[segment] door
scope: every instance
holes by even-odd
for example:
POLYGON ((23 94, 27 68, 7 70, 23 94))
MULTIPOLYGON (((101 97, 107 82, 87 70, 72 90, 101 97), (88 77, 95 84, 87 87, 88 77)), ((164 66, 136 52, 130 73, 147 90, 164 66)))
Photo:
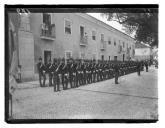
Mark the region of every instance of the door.
POLYGON ((104 59, 104 55, 102 55, 101 58, 102 62, 104 59))
POLYGON ((114 56, 114 61, 117 61, 117 56, 114 56))
POLYGON ((125 54, 123 54, 123 62, 125 59, 125 54))
POLYGON ((109 62, 110 60, 110 55, 109 57, 109 62))
POLYGON ((47 64, 48 64, 49 60, 51 60, 51 51, 44 51, 44 63, 47 64))

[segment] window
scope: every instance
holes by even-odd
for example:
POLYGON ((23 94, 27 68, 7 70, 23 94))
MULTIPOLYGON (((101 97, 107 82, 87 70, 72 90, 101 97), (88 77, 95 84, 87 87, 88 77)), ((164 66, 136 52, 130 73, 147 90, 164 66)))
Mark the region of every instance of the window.
POLYGON ((47 64, 48 64, 49 60, 51 60, 51 51, 44 51, 44 63, 47 64))
POLYGON ((108 43, 110 46, 111 42, 111 38, 108 39, 108 43))
POLYGON ((51 15, 47 13, 43 13, 43 23, 47 24, 45 25, 50 25, 51 23, 51 15))
POLYGON ((96 32, 94 31, 92 31, 92 40, 96 40, 96 32))
POLYGON ((110 55, 109 57, 109 62, 110 60, 110 55))
POLYGON ((96 60, 96 54, 93 54, 93 58, 91 59, 96 60))
POLYGON ((72 52, 70 51, 66 51, 65 54, 65 59, 70 59, 72 56, 72 52))
POLYGON ((80 53, 80 57, 81 59, 85 59, 85 53, 80 53))
POLYGON ((104 58, 104 55, 101 55, 101 59, 103 62, 104 58))
POLYGON ((83 37, 84 37, 85 31, 84 32, 84 27, 82 26, 80 26, 80 36, 83 37))
POLYGON ((116 46, 116 39, 114 39, 114 46, 116 46))
POLYGON ((65 20, 65 33, 67 34, 71 34, 71 22, 67 20, 65 20))
POLYGON ((125 46, 125 42, 123 42, 123 49, 125 46))
POLYGON ((104 34, 101 34, 101 41, 104 41, 104 34))

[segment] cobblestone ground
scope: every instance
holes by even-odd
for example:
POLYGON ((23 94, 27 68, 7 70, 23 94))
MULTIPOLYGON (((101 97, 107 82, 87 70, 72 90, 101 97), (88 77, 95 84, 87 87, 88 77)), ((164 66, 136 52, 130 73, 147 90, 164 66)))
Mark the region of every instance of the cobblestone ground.
POLYGON ((143 71, 140 77, 135 73, 124 76, 119 78, 119 83, 121 84, 115 85, 114 83, 114 79, 104 81, 79 87, 80 88, 71 89, 63 91, 57 92, 53 92, 53 87, 47 87, 43 88, 37 87, 38 88, 20 89, 16 90, 14 94, 13 103, 13 117, 16 119, 158 119, 158 96, 157 91, 158 93, 157 82, 157 69, 151 67, 148 72, 143 71))

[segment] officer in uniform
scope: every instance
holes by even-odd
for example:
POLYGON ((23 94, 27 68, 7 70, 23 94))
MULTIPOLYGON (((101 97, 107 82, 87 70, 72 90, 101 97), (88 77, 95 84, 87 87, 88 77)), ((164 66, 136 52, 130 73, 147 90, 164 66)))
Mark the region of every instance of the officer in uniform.
POLYGON ((42 59, 40 56, 39 61, 37 65, 39 75, 39 79, 40 87, 44 87, 45 86, 46 76, 46 70, 45 66, 42 61, 42 59), (43 78, 43 83, 42 81, 43 78))

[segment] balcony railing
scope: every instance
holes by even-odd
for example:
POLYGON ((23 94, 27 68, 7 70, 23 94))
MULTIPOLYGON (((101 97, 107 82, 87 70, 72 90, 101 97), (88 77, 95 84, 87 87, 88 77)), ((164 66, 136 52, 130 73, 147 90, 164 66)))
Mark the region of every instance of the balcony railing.
POLYGON ((106 41, 101 40, 100 47, 101 50, 105 50, 106 48, 106 41))
POLYGON ((86 46, 88 43, 88 37, 86 36, 80 36, 80 45, 82 46, 86 46))
POLYGON ((41 24, 41 30, 40 33, 41 31, 40 36, 42 39, 52 40, 55 40, 55 24, 45 25, 47 24, 41 24))

